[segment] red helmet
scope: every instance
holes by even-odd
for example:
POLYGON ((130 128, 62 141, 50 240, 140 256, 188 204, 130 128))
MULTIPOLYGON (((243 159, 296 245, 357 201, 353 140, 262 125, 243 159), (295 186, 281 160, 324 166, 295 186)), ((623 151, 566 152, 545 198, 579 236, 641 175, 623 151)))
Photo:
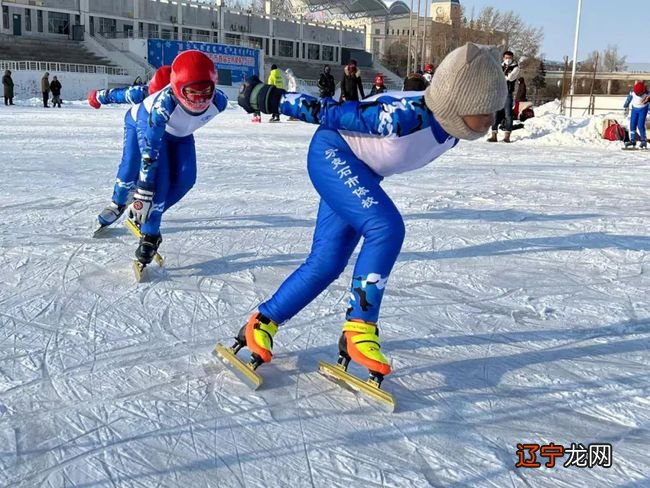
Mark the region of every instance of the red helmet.
POLYGON ((149 95, 154 94, 161 90, 170 83, 171 67, 166 65, 160 67, 155 73, 153 77, 148 84, 148 91, 149 95))
POLYGON ((430 63, 429 63, 424 66, 424 71, 427 72, 433 72, 434 70, 434 65, 430 63))
POLYGON ((376 86, 380 86, 384 85, 384 75, 380 74, 377 74, 374 79, 374 83, 376 86))
POLYGON ((214 95, 215 86, 219 79, 213 61, 205 54, 197 50, 188 50, 179 54, 172 63, 170 80, 173 93, 183 108, 188 112, 198 114, 208 109, 214 95))
POLYGON ((637 96, 641 96, 646 93, 646 86, 644 82, 643 81, 639 81, 634 84, 633 91, 637 96))

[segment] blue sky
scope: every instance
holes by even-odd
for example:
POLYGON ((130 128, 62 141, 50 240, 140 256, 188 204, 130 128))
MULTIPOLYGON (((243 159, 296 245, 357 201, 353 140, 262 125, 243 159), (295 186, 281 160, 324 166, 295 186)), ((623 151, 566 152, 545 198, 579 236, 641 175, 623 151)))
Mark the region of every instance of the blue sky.
MULTIPOLYGON (((650 63, 650 20, 646 0, 635 2, 639 9, 635 13, 632 7, 635 3, 607 0, 583 0, 581 28, 578 59, 582 59, 595 50, 603 51, 608 44, 618 45, 620 54, 627 56, 627 62, 650 63), (643 4, 647 13, 641 13, 643 4)), ((460 0, 469 17, 473 7, 477 14, 483 7, 491 6, 501 11, 511 10, 519 14, 527 24, 544 27, 544 36, 542 50, 546 58, 560 61, 565 55, 572 56, 575 25, 578 0, 460 0)), ((422 4, 429 4, 429 0, 423 0, 422 4)))

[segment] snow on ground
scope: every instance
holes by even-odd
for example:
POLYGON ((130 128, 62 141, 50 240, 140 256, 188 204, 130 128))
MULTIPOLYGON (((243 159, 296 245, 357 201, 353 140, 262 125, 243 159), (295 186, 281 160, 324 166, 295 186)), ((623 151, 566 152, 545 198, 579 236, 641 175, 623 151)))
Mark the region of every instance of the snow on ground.
POLYGON ((381 335, 396 372, 384 384, 398 397, 398 412, 387 415, 368 401, 323 379, 316 371, 319 359, 334 359, 346 302, 350 270, 277 334, 274 363, 263 368, 265 388, 253 394, 210 356, 216 341, 231 338, 255 307, 307 256, 318 198, 306 178, 305 154, 313 127, 298 123, 253 125, 240 110, 231 110, 196 134, 200 168, 197 187, 167 215, 163 225, 165 269, 150 267, 150 282, 135 284, 129 265, 136 241, 119 225, 104 239, 91 239, 95 214, 108 202, 121 149, 123 108, 92 110, 75 104, 60 110, 23 106, 0 110, 0 487, 352 487, 650 487, 650 415, 649 190, 650 154, 624 151, 593 136, 589 119, 569 119, 549 113, 513 134, 516 144, 463 143, 431 166, 384 182, 405 217, 408 235, 384 300, 381 335), (561 467, 567 456, 554 468, 517 468, 517 443, 613 445, 613 467, 561 467))

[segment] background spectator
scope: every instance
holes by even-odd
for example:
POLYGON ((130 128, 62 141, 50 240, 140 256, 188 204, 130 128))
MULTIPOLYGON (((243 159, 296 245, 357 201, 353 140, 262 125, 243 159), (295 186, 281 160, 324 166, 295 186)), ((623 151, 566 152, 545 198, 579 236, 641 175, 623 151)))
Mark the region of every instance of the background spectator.
POLYGON ((13 81, 11 77, 11 70, 6 70, 4 75, 2 79, 4 94, 4 101, 5 105, 14 105, 13 101, 14 93, 14 85, 13 81))
POLYGON ((41 88, 43 99, 43 105, 45 108, 49 108, 48 102, 49 96, 50 85, 49 80, 49 72, 45 72, 44 75, 41 80, 41 88))
POLYGON ((513 125, 513 103, 515 87, 516 83, 519 78, 520 70, 518 63, 514 60, 514 56, 513 52, 508 50, 503 53, 502 69, 507 83, 507 96, 504 108, 496 113, 495 122, 492 128, 492 134, 487 142, 497 142, 497 135, 499 126, 505 118, 505 130, 503 142, 511 143, 510 138, 513 125))
MULTIPOLYGON (((282 74, 278 68, 276 64, 272 64, 270 73, 268 79, 267 84, 272 85, 280 89, 284 89, 284 80, 282 74)), ((270 122, 279 122, 280 120, 279 113, 273 113, 270 122)))
POLYGON ((430 84, 433 77, 434 71, 434 65, 431 63, 425 65, 424 70, 423 76, 425 79, 428 85, 430 84))
POLYGON ((321 98, 330 97, 334 97, 336 88, 336 84, 334 78, 331 74, 331 69, 329 65, 325 65, 323 71, 320 76, 318 84, 319 90, 319 94, 321 98))
POLYGON ((365 98, 364 90, 362 84, 361 73, 357 65, 357 61, 351 58, 344 70, 343 77, 341 83, 341 101, 356 101, 365 98))
POLYGON ((375 77, 374 82, 374 84, 371 90, 370 96, 373 96, 377 94, 385 93, 387 90, 384 83, 384 78, 383 74, 378 73, 375 77))
POLYGON ((421 73, 416 72, 408 75, 405 79, 403 87, 403 91, 425 91, 428 85, 425 78, 421 73))
POLYGON ((58 76, 53 76, 53 80, 50 84, 49 88, 52 94, 52 103, 53 107, 61 108, 61 98, 60 98, 62 86, 57 77, 58 76))

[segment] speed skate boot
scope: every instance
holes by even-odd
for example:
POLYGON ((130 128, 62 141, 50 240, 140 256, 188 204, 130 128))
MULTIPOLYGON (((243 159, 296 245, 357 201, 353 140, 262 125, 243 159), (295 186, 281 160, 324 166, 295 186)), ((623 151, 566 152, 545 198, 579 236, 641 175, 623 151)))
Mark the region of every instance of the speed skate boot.
POLYGON ((111 202, 102 210, 98 216, 98 221, 101 227, 109 226, 119 219, 126 209, 128 205, 121 205, 111 202))
POLYGON ((387 359, 380 350, 380 340, 378 334, 378 327, 376 324, 353 320, 345 322, 343 327, 343 331, 339 341, 339 355, 338 364, 342 365, 346 370, 350 361, 351 360, 365 367, 369 370, 369 381, 374 382, 379 387, 384 377, 392 371, 387 359))
POLYGON ((143 267, 150 264, 157 252, 158 248, 162 241, 162 237, 159 235, 151 235, 143 234, 140 239, 139 245, 135 253, 136 259, 143 267))
POLYGON ((258 368, 261 364, 271 362, 272 358, 273 338, 277 332, 278 326, 274 321, 259 312, 254 312, 249 320, 240 330, 236 338, 236 342, 232 347, 232 352, 235 354, 244 347, 247 347, 251 353, 250 367, 254 370, 258 368))
POLYGON ((632 149, 636 148, 636 140, 631 140, 627 142, 626 141, 624 146, 625 148, 626 149, 632 149))
POLYGON ((639 148, 643 150, 646 150, 647 148, 647 141, 643 140, 644 141, 641 141, 639 148))

